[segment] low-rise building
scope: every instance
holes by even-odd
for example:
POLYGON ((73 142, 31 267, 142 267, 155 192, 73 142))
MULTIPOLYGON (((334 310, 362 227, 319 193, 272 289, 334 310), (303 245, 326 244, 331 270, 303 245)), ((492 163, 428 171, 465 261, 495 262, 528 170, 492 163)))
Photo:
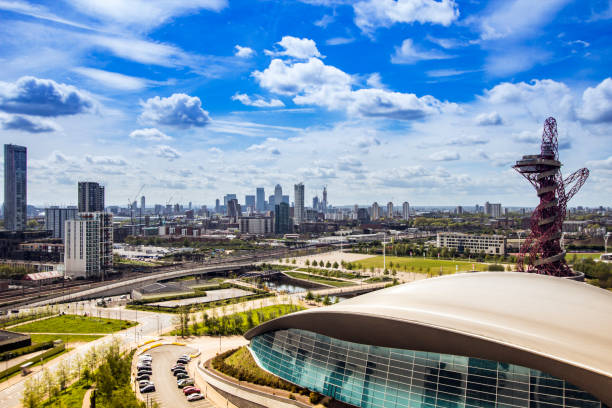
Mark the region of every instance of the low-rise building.
POLYGON ((486 254, 505 255, 506 251, 506 237, 499 235, 479 235, 451 232, 439 232, 437 235, 436 247, 441 248, 452 248, 456 249, 460 252, 464 252, 467 248, 471 253, 478 253, 483 252, 486 254))
POLYGON ((263 235, 274 234, 274 226, 273 217, 250 216, 252 217, 239 217, 239 228, 241 233, 246 234, 263 235))

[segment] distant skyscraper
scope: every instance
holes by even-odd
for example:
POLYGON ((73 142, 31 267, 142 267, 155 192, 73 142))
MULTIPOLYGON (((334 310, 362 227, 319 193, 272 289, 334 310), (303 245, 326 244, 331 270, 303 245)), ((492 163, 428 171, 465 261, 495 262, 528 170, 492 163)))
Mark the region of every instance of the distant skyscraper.
POLYGON ((141 206, 142 212, 144 212, 146 208, 146 201, 145 196, 141 196, 141 206))
POLYGON ((52 230, 52 238, 65 238, 65 221, 74 219, 77 215, 78 209, 75 207, 62 208, 56 207, 45 208, 45 230, 52 230))
POLYGON ((290 203, 289 195, 283 195, 282 198, 282 202, 283 202, 289 205, 290 203))
POLYGON ((105 208, 105 188, 96 182, 78 182, 78 208, 79 212, 103 212, 105 208))
POLYGON ((402 205, 402 217, 404 220, 408 220, 410 217, 410 209, 409 204, 408 202, 404 202, 402 205))
POLYGON ((236 219, 241 216, 241 208, 239 204, 237 199, 232 199, 228 201, 227 212, 228 217, 236 219))
POLYGON ((393 204, 392 202, 388 202, 387 207, 387 218, 393 219, 393 204))
POLYGON ((485 214, 491 217, 497 218, 501 217, 502 213, 501 203, 495 203, 497 204, 486 202, 485 205, 485 211, 484 209, 485 214))
POLYGON ((26 147, 9 144, 4 144, 4 223, 5 229, 14 231, 19 230, 25 230, 27 222, 27 149, 26 147))
POLYGON ((371 220, 376 220, 380 218, 380 208, 377 202, 374 202, 371 207, 371 220))
POLYGON ((255 202, 256 204, 255 196, 253 195, 246 195, 245 198, 245 206, 248 208, 246 209, 250 208, 250 211, 253 212, 255 211, 255 202))
POLYGON ((326 212, 327 210, 328 203, 327 198, 327 191, 326 186, 324 186, 322 196, 322 202, 323 212, 326 212))
POLYGON ((236 194, 226 194, 224 197, 224 205, 227 211, 227 208, 229 201, 233 199, 237 199, 237 198, 236 194))
POLYGON ((462 215, 463 213, 463 207, 461 206, 457 206, 455 210, 455 213, 458 215, 462 215))
POLYGON ((294 198, 295 202, 294 209, 294 223, 299 224, 304 221, 304 183, 299 183, 294 186, 294 198))
POLYGON ((258 212, 264 212, 265 210, 265 191, 263 187, 260 187, 256 188, 256 208, 258 212))
POLYGON ((318 196, 314 196, 316 197, 313 197, 312 206, 312 208, 316 211, 320 210, 319 209, 319 201, 318 196))
POLYGON ((221 200, 217 199, 215 201, 215 212, 218 213, 220 212, 220 201, 221 200))
POLYGON ((289 207, 287 203, 282 202, 275 206, 275 212, 274 216, 275 220, 275 224, 274 226, 276 234, 286 234, 290 232, 289 207))
POLYGON ((275 208, 275 204, 276 204, 275 200, 275 196, 273 195, 269 195, 268 198, 268 209, 273 211, 275 208))
POLYGON ((274 193, 274 207, 272 207, 273 209, 277 205, 283 202, 282 188, 280 184, 278 184, 275 186, 274 193))

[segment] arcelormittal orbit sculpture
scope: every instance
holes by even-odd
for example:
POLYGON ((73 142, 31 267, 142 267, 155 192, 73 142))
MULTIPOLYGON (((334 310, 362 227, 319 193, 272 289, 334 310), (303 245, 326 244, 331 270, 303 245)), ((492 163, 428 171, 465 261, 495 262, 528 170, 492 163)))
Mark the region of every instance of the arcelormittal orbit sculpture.
POLYGON ((563 277, 575 276, 573 272, 565 261, 565 252, 561 247, 560 242, 563 222, 565 218, 567 202, 575 195, 585 182, 589 174, 589 170, 585 168, 578 170, 563 180, 561 169, 562 164, 559 160, 557 130, 556 120, 550 117, 545 121, 540 154, 536 155, 526 155, 512 167, 526 178, 536 189, 540 202, 534 211, 531 218, 531 232, 521 247, 517 262, 518 270, 535 273, 563 277))

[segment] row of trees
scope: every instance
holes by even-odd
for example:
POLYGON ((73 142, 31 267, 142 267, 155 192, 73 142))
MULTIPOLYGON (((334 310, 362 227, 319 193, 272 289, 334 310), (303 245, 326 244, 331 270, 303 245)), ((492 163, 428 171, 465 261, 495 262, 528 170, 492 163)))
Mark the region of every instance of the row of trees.
POLYGON ((30 273, 36 272, 36 270, 32 268, 27 268, 22 266, 18 266, 14 267, 9 265, 0 265, 0 279, 20 279, 27 274, 30 273))
POLYGON ((600 287, 605 289, 612 288, 612 264, 603 262, 595 262, 593 259, 587 258, 588 259, 574 260, 573 265, 574 270, 583 272, 587 278, 591 279, 591 283, 593 283, 600 287))

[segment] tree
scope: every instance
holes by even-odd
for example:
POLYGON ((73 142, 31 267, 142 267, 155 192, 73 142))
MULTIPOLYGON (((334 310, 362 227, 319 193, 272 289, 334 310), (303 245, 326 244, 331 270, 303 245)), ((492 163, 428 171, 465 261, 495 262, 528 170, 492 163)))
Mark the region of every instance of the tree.
POLYGON ((311 301, 309 300, 314 300, 314 296, 312 292, 310 291, 308 291, 305 297, 305 299, 311 301))
POLYGON ((21 402, 24 408, 36 408, 41 405, 44 393, 43 388, 39 380, 35 377, 31 377, 24 382, 21 402))
POLYGON ((305 265, 308 266, 310 265, 310 261, 308 259, 305 261, 305 265))
POLYGON ((326 295, 323 300, 323 304, 326 305, 331 305, 332 303, 331 299, 330 299, 329 295, 326 295))
POLYGON ((334 269, 337 269, 339 266, 338 262, 336 261, 335 261, 332 266, 334 269))
POLYGON ((329 261, 327 261, 327 264, 326 262, 325 267, 330 268, 331 266, 331 262, 329 261))
POLYGON ((293 258, 291 263, 293 264, 296 264, 296 260, 294 259, 293 258))

